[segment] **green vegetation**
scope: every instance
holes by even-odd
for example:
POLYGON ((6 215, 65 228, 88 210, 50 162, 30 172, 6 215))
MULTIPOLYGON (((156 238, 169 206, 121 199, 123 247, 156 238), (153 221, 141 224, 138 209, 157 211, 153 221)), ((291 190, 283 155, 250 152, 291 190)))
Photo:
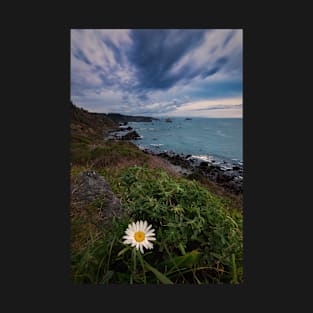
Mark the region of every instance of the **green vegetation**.
POLYGON ((71 144, 71 162, 78 164, 84 164, 88 162, 92 164, 97 167, 114 165, 124 160, 131 159, 139 160, 143 162, 147 160, 148 156, 138 149, 134 148, 134 144, 127 142, 107 142, 106 144, 98 145, 88 145, 85 140, 83 141, 76 141, 71 144))
POLYGON ((116 218, 107 226, 99 217, 99 209, 103 204, 101 197, 83 207, 71 200, 71 278, 74 283, 111 284, 220 284, 224 283, 237 284, 243 282, 243 219, 240 199, 225 193, 218 186, 203 180, 195 174, 185 178, 175 174, 164 160, 144 153, 131 143, 123 141, 103 141, 103 133, 114 126, 113 122, 100 115, 93 114, 73 106, 71 118, 71 184, 75 183, 76 178, 79 173, 88 169, 94 169, 107 180, 116 196, 120 198, 126 213, 123 218, 116 218), (144 219, 155 229, 156 239, 153 250, 147 250, 142 254, 123 243, 123 237, 129 223, 144 219))
MULTIPOLYGON (((242 281, 242 215, 237 211, 227 211, 220 200, 197 182, 179 178, 172 178, 160 169, 151 170, 144 167, 133 166, 120 171, 120 175, 113 177, 106 177, 111 183, 113 190, 121 199, 124 206, 127 210, 128 216, 122 219, 113 221, 112 228, 98 228, 96 237, 90 234, 87 245, 72 254, 72 273, 74 282, 103 284, 112 283, 132 283, 141 284, 150 283, 154 284, 161 283, 188 284, 229 283, 235 284, 242 281), (156 231, 156 240, 152 249, 142 255, 137 250, 135 256, 131 247, 123 244, 123 236, 128 224, 138 220, 146 220, 156 231)), ((74 219, 74 226, 79 222, 74 219)))

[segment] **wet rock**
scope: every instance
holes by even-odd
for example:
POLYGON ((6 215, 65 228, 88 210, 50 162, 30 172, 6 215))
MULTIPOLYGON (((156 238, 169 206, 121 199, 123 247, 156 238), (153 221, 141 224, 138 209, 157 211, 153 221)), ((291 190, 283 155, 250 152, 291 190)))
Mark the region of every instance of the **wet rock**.
POLYGON ((131 131, 126 134, 124 136, 123 135, 121 139, 124 140, 136 140, 141 138, 139 134, 134 130, 135 131, 131 131))
POLYGON ((108 139, 113 140, 136 140, 141 139, 141 136, 134 130, 130 127, 126 127, 128 128, 122 128, 117 131, 115 131, 111 132, 108 138, 108 139))
POLYGON ((174 165, 179 166, 187 170, 192 173, 198 173, 209 180, 214 182, 222 186, 222 187, 235 194, 239 194, 243 192, 243 171, 242 166, 238 165, 231 165, 225 161, 220 162, 213 159, 209 162, 198 159, 192 158, 192 155, 188 155, 186 156, 177 154, 171 151, 165 151, 158 153, 152 153, 166 159, 174 165))

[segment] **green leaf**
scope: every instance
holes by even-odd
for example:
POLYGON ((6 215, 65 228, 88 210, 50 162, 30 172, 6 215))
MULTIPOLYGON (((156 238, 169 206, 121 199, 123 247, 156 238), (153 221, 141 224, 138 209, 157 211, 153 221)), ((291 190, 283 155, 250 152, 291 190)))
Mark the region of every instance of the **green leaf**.
POLYGON ((132 247, 128 246, 126 247, 120 251, 117 255, 117 257, 121 256, 123 254, 132 247))
POLYGON ((182 256, 178 256, 171 259, 169 263, 171 263, 173 266, 169 272, 171 272, 176 266, 176 268, 181 267, 181 268, 186 267, 192 267, 192 266, 197 264, 198 262, 200 253, 196 250, 192 250, 194 251, 189 252, 182 256))
POLYGON ((180 250, 183 255, 186 255, 186 252, 182 244, 183 243, 179 243, 178 247, 179 247, 180 250))
POLYGON ((103 276, 102 283, 106 283, 105 284, 109 283, 109 280, 113 277, 114 271, 113 271, 109 270, 111 271, 105 272, 107 273, 103 276))
POLYGON ((237 273, 235 258, 235 254, 232 254, 231 259, 232 257, 232 281, 234 284, 238 284, 237 273))
POLYGON ((161 283, 166 284, 173 284, 173 283, 170 279, 160 272, 155 268, 153 267, 144 260, 144 262, 146 269, 150 270, 156 277, 161 283))

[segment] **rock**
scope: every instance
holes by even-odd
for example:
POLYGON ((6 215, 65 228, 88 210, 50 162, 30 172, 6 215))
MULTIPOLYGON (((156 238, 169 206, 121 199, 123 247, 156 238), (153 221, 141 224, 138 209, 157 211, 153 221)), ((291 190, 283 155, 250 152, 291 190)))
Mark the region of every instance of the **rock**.
POLYGON ((128 128, 118 129, 120 130, 116 131, 111 132, 108 138, 108 139, 113 140, 134 140, 141 139, 141 136, 134 130, 130 127, 126 127, 128 128))
POLYGON ((135 131, 131 131, 129 132, 120 139, 124 140, 136 140, 141 138, 139 134, 135 131))
POLYGON ((120 200, 115 196, 106 180, 101 176, 94 171, 86 171, 80 173, 77 178, 75 182, 72 186, 72 198, 71 200, 83 206, 85 206, 94 202, 98 203, 99 216, 104 220, 110 219, 114 216, 121 217, 123 214, 123 209, 120 200))
POLYGON ((234 180, 233 180, 229 182, 225 187, 229 190, 236 194, 241 194, 243 192, 243 188, 242 183, 234 180))
POLYGON ((243 179, 242 174, 242 169, 239 165, 238 171, 233 169, 235 166, 229 166, 228 162, 225 161, 221 162, 217 162, 213 160, 209 162, 191 158, 190 159, 191 155, 183 156, 170 151, 167 152, 161 152, 157 154, 157 155, 166 159, 171 163, 176 166, 180 166, 182 168, 187 170, 191 173, 197 173, 203 177, 218 184, 229 191, 235 194, 240 194, 243 192, 242 183, 243 179))

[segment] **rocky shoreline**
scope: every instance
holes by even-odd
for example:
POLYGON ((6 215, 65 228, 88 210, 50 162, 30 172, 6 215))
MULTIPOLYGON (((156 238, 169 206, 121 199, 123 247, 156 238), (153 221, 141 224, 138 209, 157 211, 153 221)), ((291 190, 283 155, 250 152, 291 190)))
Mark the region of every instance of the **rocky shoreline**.
POLYGON ((178 154, 174 152, 170 151, 156 152, 145 148, 141 148, 144 152, 158 156, 163 158, 167 160, 172 164, 181 168, 181 173, 186 176, 192 174, 199 174, 211 181, 212 181, 223 187, 227 190, 237 195, 242 194, 243 192, 243 165, 239 162, 230 163, 226 161, 219 161, 212 159, 205 161, 204 162, 202 158, 190 155, 178 154))
MULTIPOLYGON (((232 193, 239 195, 243 193, 243 166, 242 162, 233 162, 231 163, 224 160, 220 161, 213 158, 207 158, 194 156, 190 155, 178 154, 172 151, 165 151, 157 152, 153 150, 138 146, 142 151, 148 154, 155 155, 167 160, 175 167, 176 171, 186 176, 193 174, 200 175, 205 178, 216 183, 232 193)), ((120 125, 118 130, 111 131, 106 139, 113 140, 136 140, 141 139, 141 136, 134 130, 125 123, 120 125)))
POLYGON ((131 127, 127 126, 127 122, 126 122, 118 127, 120 128, 116 130, 109 131, 109 134, 107 138, 109 140, 136 140, 141 139, 141 136, 131 127))

